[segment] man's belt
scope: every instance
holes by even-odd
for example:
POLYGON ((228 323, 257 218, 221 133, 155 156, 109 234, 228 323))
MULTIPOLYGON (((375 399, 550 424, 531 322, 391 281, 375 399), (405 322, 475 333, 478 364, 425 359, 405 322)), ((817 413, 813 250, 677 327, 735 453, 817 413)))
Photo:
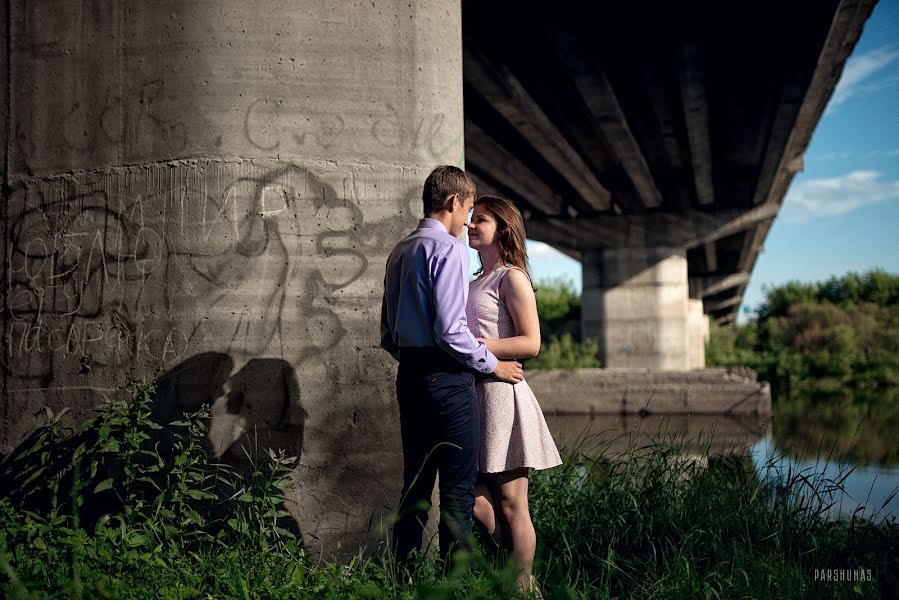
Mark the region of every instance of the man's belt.
POLYGON ((400 365, 405 369, 412 369, 425 373, 448 372, 469 372, 468 367, 451 356, 439 347, 433 346, 423 347, 400 347, 400 365))

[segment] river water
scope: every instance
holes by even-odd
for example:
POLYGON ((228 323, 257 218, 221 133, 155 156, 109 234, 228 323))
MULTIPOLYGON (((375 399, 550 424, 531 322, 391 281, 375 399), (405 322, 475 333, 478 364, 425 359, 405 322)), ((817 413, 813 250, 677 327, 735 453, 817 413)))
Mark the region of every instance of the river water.
POLYGON ((824 484, 826 480, 839 481, 842 489, 827 497, 809 500, 833 505, 824 512, 831 518, 863 517, 877 521, 886 518, 899 519, 899 398, 890 394, 876 402, 847 395, 838 398, 804 397, 774 402, 772 418, 713 415, 617 415, 613 414, 569 415, 546 414, 547 422, 558 444, 565 450, 577 446, 612 460, 636 448, 664 441, 679 440, 687 454, 700 457, 710 454, 731 454, 750 457, 760 478, 780 482, 801 477, 824 484))

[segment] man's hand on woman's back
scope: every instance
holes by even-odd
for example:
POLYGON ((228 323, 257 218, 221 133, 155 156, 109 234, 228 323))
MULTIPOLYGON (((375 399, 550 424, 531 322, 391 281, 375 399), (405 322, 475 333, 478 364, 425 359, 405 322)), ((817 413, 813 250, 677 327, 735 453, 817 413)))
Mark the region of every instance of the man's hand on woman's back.
POLYGON ((521 382, 525 379, 522 366, 519 362, 515 361, 498 360, 496 369, 492 375, 496 378, 502 381, 513 384, 521 382))

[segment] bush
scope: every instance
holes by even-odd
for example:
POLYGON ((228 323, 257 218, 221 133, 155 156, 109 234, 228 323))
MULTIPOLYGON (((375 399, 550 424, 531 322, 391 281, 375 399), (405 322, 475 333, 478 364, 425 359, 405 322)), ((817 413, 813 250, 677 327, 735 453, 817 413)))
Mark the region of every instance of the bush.
POLYGON ((205 548, 248 544, 298 551, 297 541, 280 525, 289 514, 280 509, 284 499, 281 490, 290 484, 289 471, 295 459, 270 451, 263 462, 257 458, 251 473, 242 474, 226 465, 210 464, 205 448, 205 413, 199 412, 161 425, 151 419, 152 386, 130 389, 131 400, 116 400, 101 408, 97 417, 85 423, 74 435, 67 436, 61 422, 65 411, 55 414, 47 408, 47 421, 0 463, 0 551, 21 579, 57 586, 69 585, 78 565, 111 565, 120 561, 150 569, 167 565, 165 555, 185 556, 205 548))
POLYGON ((570 280, 562 277, 557 277, 539 281, 536 286, 535 293, 541 328, 541 337, 545 340, 554 340, 566 334, 570 335, 575 341, 580 341, 581 319, 581 299, 570 280))
POLYGON ((594 339, 590 339, 584 342, 576 342, 570 334, 564 334, 560 337, 543 343, 540 354, 536 357, 528 360, 526 365, 530 368, 547 369, 568 368, 584 368, 599 367, 598 352, 598 342, 594 339))
POLYGON ((538 282, 535 292, 541 332, 541 350, 538 356, 527 361, 528 367, 545 369, 558 368, 584 368, 599 367, 598 352, 598 339, 581 340, 581 299, 570 280, 558 277, 538 282))
POLYGON ((790 307, 797 304, 831 303, 838 306, 845 307, 868 303, 881 307, 896 307, 899 303, 899 276, 889 274, 884 271, 876 269, 862 274, 851 272, 839 277, 832 277, 823 283, 803 283, 792 281, 782 285, 763 288, 766 297, 759 310, 760 318, 784 316, 790 307))

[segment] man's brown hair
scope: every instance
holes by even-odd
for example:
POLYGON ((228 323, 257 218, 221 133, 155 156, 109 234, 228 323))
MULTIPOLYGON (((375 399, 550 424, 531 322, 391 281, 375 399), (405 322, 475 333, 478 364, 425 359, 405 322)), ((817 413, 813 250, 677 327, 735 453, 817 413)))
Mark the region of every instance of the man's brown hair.
POLYGON ((446 198, 454 194, 459 194, 460 202, 469 196, 476 196, 477 190, 473 180, 462 170, 452 165, 442 165, 435 168, 425 181, 422 197, 424 216, 444 210, 446 198))

